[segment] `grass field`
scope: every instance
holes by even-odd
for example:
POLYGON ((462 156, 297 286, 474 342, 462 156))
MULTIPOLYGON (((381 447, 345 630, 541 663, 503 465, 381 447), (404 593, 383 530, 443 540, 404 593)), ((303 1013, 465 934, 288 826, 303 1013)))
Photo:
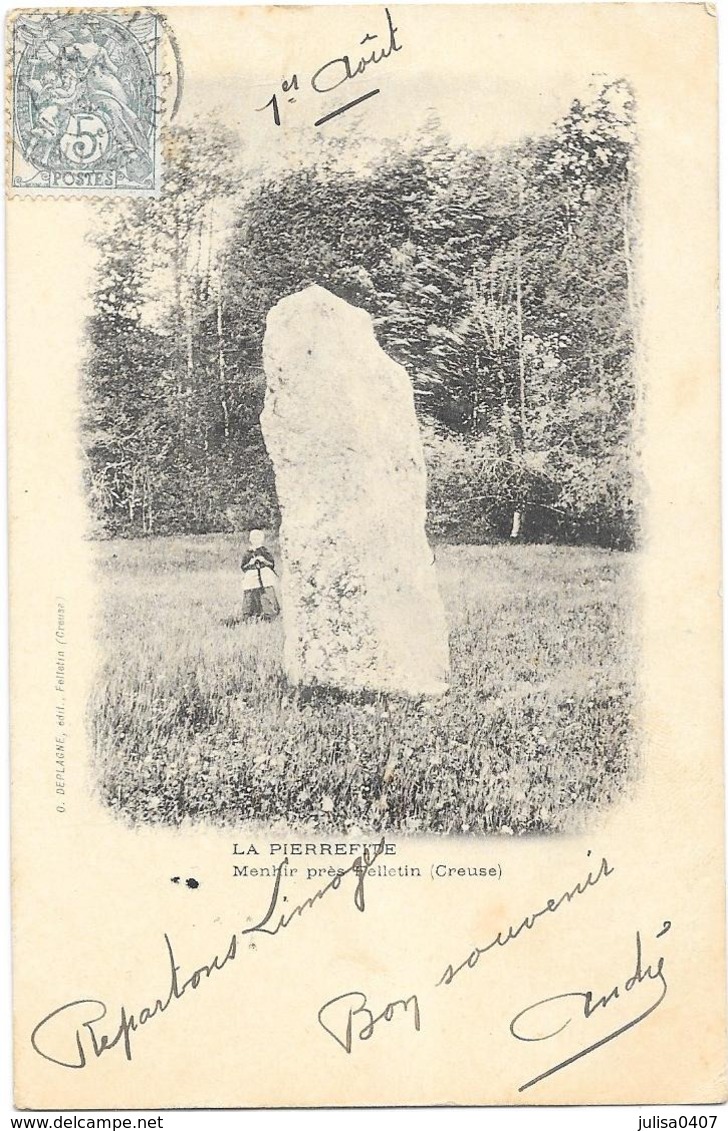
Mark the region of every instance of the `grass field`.
POLYGON ((99 789, 103 801, 127 820, 173 824, 201 821, 230 825, 265 822, 323 834, 404 831, 518 833, 575 829, 631 787, 639 769, 633 732, 635 644, 632 592, 633 556, 585 548, 537 546, 439 546, 436 551, 439 580, 451 627, 452 688, 440 702, 307 691, 288 687, 282 672, 282 623, 240 623, 240 537, 217 535, 97 543, 101 644, 105 660, 88 707, 99 789))

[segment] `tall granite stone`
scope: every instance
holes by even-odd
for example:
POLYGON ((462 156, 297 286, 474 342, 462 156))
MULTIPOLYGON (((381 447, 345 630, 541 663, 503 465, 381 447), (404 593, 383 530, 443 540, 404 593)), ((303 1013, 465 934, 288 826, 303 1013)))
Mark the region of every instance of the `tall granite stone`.
POLYGON ((447 690, 449 633, 437 584, 433 554, 425 534, 426 475, 410 377, 377 344, 369 315, 316 285, 282 299, 269 313, 263 349, 267 388, 261 423, 265 442, 273 463, 281 512, 282 601, 286 673, 293 683, 433 696, 447 690))

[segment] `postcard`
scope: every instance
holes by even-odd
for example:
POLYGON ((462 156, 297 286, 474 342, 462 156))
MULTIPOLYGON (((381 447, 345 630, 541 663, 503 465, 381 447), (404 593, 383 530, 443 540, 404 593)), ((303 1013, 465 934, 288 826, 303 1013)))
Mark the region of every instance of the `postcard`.
POLYGON ((16 9, 6 23, 6 156, 15 1102, 22 1109, 718 1103, 726 1098, 717 259, 716 11, 710 4, 559 4, 16 9))

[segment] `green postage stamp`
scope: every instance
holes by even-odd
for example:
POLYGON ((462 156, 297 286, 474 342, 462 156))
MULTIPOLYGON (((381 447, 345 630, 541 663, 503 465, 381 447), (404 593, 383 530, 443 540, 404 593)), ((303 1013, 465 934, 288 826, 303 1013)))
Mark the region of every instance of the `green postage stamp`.
POLYGON ((110 192, 152 194, 158 191, 160 174, 159 133, 159 17, 148 9, 123 12, 99 10, 80 12, 29 10, 15 13, 10 22, 8 44, 11 55, 11 123, 9 172, 12 192, 21 194, 110 192))

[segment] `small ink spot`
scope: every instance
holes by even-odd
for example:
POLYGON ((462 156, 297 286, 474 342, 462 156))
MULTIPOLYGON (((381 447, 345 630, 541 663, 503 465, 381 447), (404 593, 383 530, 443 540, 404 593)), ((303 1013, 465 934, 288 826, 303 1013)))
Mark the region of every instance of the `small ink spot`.
POLYGON ((199 883, 196 879, 191 877, 186 880, 186 884, 188 888, 195 889, 199 887, 199 883))
POLYGON ((288 100, 289 103, 295 103, 296 101, 295 97, 290 97, 288 100))
POLYGON ((181 881, 179 876, 176 876, 171 878, 171 882, 177 884, 181 881))

